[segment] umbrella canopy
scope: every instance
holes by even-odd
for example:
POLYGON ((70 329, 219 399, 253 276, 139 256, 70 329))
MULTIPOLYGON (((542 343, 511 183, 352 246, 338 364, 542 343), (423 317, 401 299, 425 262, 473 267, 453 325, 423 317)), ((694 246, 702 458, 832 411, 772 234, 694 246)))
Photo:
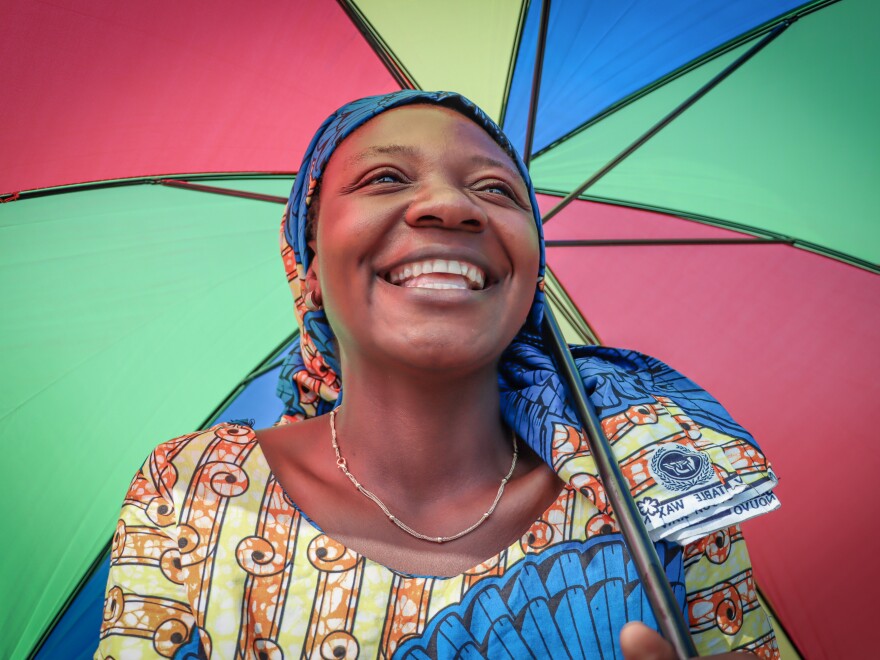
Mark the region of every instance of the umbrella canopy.
POLYGON ((293 315, 276 247, 281 198, 314 127, 334 108, 352 98, 409 86, 456 89, 483 106, 527 152, 547 212, 723 71, 730 75, 564 207, 546 224, 550 266, 559 281, 550 290, 573 341, 590 340, 583 315, 604 343, 642 350, 673 364, 713 392, 760 441, 780 475, 781 511, 745 525, 759 585, 794 642, 809 657, 863 657, 877 572, 866 569, 880 547, 880 534, 864 525, 869 485, 880 463, 866 416, 875 406, 877 369, 880 231, 869 183, 878 179, 880 97, 865 84, 880 58, 869 32, 880 12, 870 0, 827 2, 690 1, 605 3, 568 1, 403 3, 373 0, 312 3, 31 3, 9 1, 0 61, 12 102, 0 107, 0 167, 0 215, 2 413, 8 475, 3 482, 3 519, 12 538, 0 576, 3 598, 1 655, 23 657, 43 641, 42 653, 93 651, 104 577, 97 571, 127 482, 154 444, 217 418, 251 417, 265 424, 274 416, 274 359, 291 339, 293 315), (190 186, 151 185, 169 179, 264 197, 210 194, 190 186), (860 529, 859 540, 841 545, 838 529, 860 529), (192 173, 266 173, 258 177, 192 173))

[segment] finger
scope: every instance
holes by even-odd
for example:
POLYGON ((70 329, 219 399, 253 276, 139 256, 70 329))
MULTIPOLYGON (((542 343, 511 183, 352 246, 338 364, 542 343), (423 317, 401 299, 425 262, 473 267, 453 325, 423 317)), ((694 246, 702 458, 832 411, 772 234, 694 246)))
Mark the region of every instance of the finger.
POLYGON ((630 622, 623 627, 620 637, 621 649, 626 660, 676 660, 674 649, 660 634, 640 622, 630 622))

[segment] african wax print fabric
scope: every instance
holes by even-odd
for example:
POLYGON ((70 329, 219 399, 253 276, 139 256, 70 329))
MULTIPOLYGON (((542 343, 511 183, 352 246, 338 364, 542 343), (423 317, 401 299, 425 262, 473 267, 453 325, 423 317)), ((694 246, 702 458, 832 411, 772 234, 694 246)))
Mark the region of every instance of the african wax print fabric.
MULTIPOLYGON (((521 537, 494 556, 453 578, 403 575, 361 555, 324 534, 286 494, 269 467, 251 428, 235 424, 223 424, 167 442, 153 451, 130 485, 112 544, 110 576, 97 658, 432 658, 618 658, 618 633, 627 620, 638 619, 657 627, 619 532, 591 498, 568 485, 521 537)), ((701 653, 746 647, 765 659, 779 657, 768 619, 760 608, 744 542, 738 526, 730 526, 686 546, 661 541, 656 546, 673 589, 684 610, 701 653)), ((656 418, 674 423, 676 411, 657 403, 648 412, 631 411, 625 421, 617 420, 619 443, 656 418)))
MULTIPOLYGON (((523 537, 497 556, 453 579, 404 575, 373 562, 327 537, 296 507, 271 474, 249 427, 229 424, 159 445, 136 477, 126 498, 115 538, 98 657, 314 657, 619 657, 618 632, 627 619, 655 623, 632 565, 585 438, 542 339, 544 252, 541 238, 540 268, 531 310, 522 329, 501 358, 498 380, 503 420, 560 475, 568 488, 523 537)), ((707 391, 658 360, 632 351, 603 347, 572 347, 578 369, 702 653, 748 647, 767 659, 778 656, 770 624, 760 609, 739 522, 779 506, 772 490, 777 480, 755 441, 707 391)), ((509 154, 528 186, 539 238, 541 226, 535 194, 525 166, 497 125, 467 99, 447 92, 402 91, 349 103, 326 120, 313 138, 300 169, 282 222, 281 248, 300 331, 300 344, 285 360, 277 392, 287 406, 281 424, 327 413, 342 400, 343 387, 333 333, 323 311, 306 309, 303 287, 311 256, 306 236, 309 206, 333 150, 351 131, 381 112, 410 103, 430 103, 452 108, 478 123, 509 154)))

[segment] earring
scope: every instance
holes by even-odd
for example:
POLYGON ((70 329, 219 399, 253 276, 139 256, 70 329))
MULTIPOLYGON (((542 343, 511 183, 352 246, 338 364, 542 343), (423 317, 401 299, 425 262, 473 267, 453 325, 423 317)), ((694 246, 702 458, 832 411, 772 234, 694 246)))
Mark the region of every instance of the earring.
POLYGON ((322 307, 316 300, 315 292, 310 290, 305 292, 304 297, 304 304, 307 310, 312 311, 318 311, 322 307))

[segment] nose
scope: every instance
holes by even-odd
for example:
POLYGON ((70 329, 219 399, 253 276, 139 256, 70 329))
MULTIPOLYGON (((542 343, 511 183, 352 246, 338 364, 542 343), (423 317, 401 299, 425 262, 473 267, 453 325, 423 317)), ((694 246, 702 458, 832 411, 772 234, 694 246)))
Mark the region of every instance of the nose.
POLYGON ((485 230, 488 220, 485 211, 467 192, 453 183, 444 181, 423 182, 415 198, 408 208, 405 216, 408 224, 415 227, 433 227, 460 230, 477 233, 485 230))

